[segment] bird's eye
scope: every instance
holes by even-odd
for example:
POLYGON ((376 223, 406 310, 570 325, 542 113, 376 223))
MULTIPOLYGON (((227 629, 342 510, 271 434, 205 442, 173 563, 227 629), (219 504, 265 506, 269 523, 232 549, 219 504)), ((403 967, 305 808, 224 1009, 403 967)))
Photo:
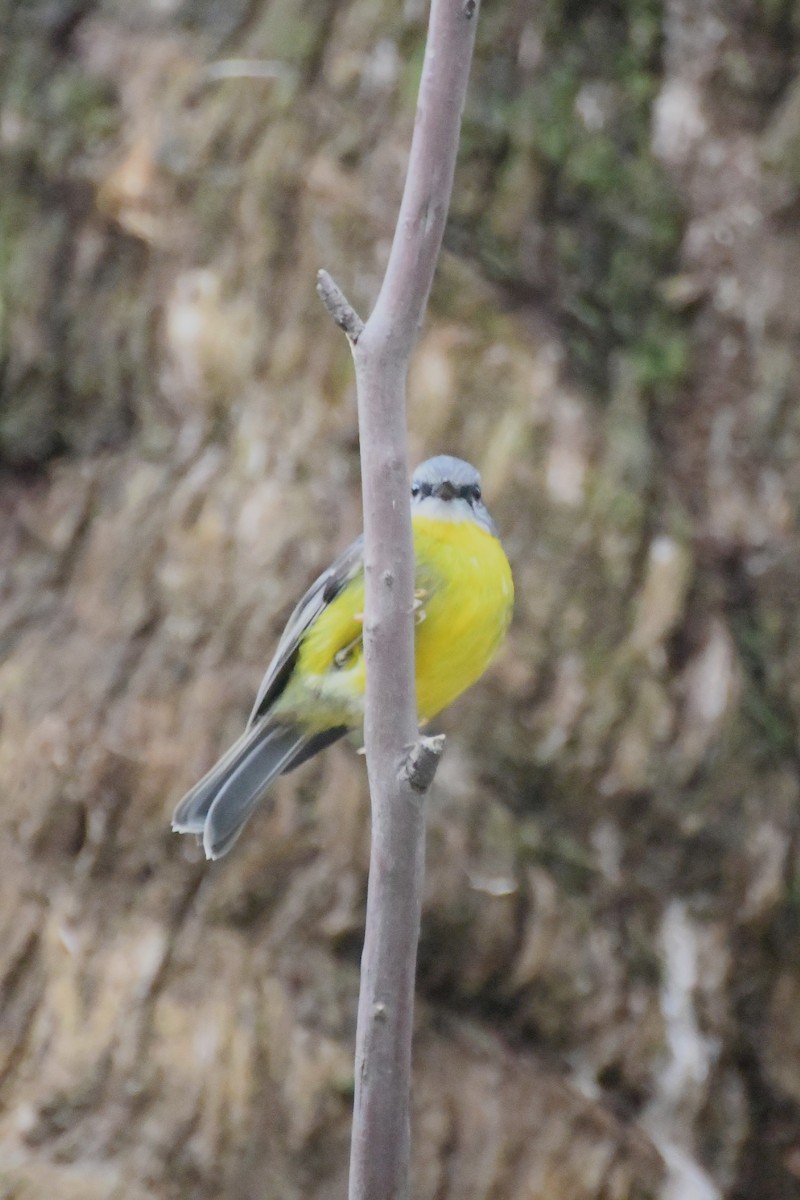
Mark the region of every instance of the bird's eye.
POLYGON ((480 501, 482 494, 480 486, 476 485, 472 488, 472 496, 475 501, 480 501))
POLYGON ((420 494, 420 485, 412 482, 411 489, 411 496, 414 497, 420 494))

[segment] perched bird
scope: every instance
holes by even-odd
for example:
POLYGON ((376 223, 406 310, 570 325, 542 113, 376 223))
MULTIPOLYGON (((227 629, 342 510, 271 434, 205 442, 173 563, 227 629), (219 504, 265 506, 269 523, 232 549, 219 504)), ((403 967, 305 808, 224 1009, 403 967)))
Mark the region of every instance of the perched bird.
MULTIPOLYGON (((179 802, 171 825, 175 831, 202 835, 206 857, 214 859, 228 852, 272 781, 363 724, 365 669, 362 638, 364 603, 363 538, 359 538, 312 584, 291 615, 261 686, 245 731, 203 779, 179 802)), ((468 462, 443 454, 423 462, 413 475, 411 487, 412 528, 416 563, 415 660, 418 715, 423 723, 436 715, 481 676, 503 640, 510 621, 514 596, 512 574, 494 523, 482 500, 479 474, 468 462)))

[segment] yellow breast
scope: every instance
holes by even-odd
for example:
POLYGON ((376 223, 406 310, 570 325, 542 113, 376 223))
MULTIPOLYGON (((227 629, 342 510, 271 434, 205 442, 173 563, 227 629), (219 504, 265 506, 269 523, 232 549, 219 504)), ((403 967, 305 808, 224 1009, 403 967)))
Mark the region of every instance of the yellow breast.
MULTIPOLYGON (((510 567, 500 542, 472 520, 449 521, 414 515, 413 528, 419 606, 415 637, 417 702, 420 721, 430 720, 481 676, 503 640, 511 618, 514 592, 510 567)), ((275 709, 303 720, 309 727, 323 729, 338 724, 356 726, 362 721, 365 674, 361 638, 364 604, 363 572, 351 581, 319 615, 302 639, 298 665, 275 709)))
POLYGON ((500 542, 472 520, 448 521, 416 516, 413 522, 414 540, 417 563, 417 585, 422 593, 421 619, 416 629, 416 671, 418 713, 421 721, 436 715, 481 676, 504 639, 512 614, 514 591, 510 567, 500 542))

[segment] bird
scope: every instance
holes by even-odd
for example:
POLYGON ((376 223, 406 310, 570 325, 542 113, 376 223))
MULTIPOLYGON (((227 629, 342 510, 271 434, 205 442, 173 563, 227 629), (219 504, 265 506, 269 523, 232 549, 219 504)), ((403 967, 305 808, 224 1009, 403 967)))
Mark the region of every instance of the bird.
MULTIPOLYGON (((363 648, 364 581, 363 534, 316 579, 292 611, 261 685, 244 732, 203 778, 182 798, 173 815, 172 830, 201 836, 206 858, 217 859, 228 853, 272 782, 352 731, 362 730, 366 673, 363 648)), ((511 568, 482 496, 480 475, 471 463, 444 453, 426 460, 412 473, 410 501, 415 562, 415 670, 418 717, 424 726, 481 677, 505 638, 513 610, 514 588, 511 568)))

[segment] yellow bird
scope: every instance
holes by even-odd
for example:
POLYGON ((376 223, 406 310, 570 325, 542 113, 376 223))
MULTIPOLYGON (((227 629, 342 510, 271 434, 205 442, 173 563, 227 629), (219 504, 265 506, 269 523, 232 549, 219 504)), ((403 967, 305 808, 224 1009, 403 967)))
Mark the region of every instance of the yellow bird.
MULTIPOLYGON (((271 782, 363 723, 365 676, 362 636, 364 601, 363 542, 361 536, 312 584, 291 615, 260 688, 246 730, 223 757, 177 806, 171 827, 178 832, 202 835, 206 856, 212 859, 227 854, 271 782)), ((413 475, 411 489, 412 528, 416 565, 415 661, 417 708, 421 722, 430 720, 481 676, 504 639, 511 618, 514 596, 512 574, 494 523, 482 500, 479 474, 468 462, 443 454, 423 462, 413 475)))

